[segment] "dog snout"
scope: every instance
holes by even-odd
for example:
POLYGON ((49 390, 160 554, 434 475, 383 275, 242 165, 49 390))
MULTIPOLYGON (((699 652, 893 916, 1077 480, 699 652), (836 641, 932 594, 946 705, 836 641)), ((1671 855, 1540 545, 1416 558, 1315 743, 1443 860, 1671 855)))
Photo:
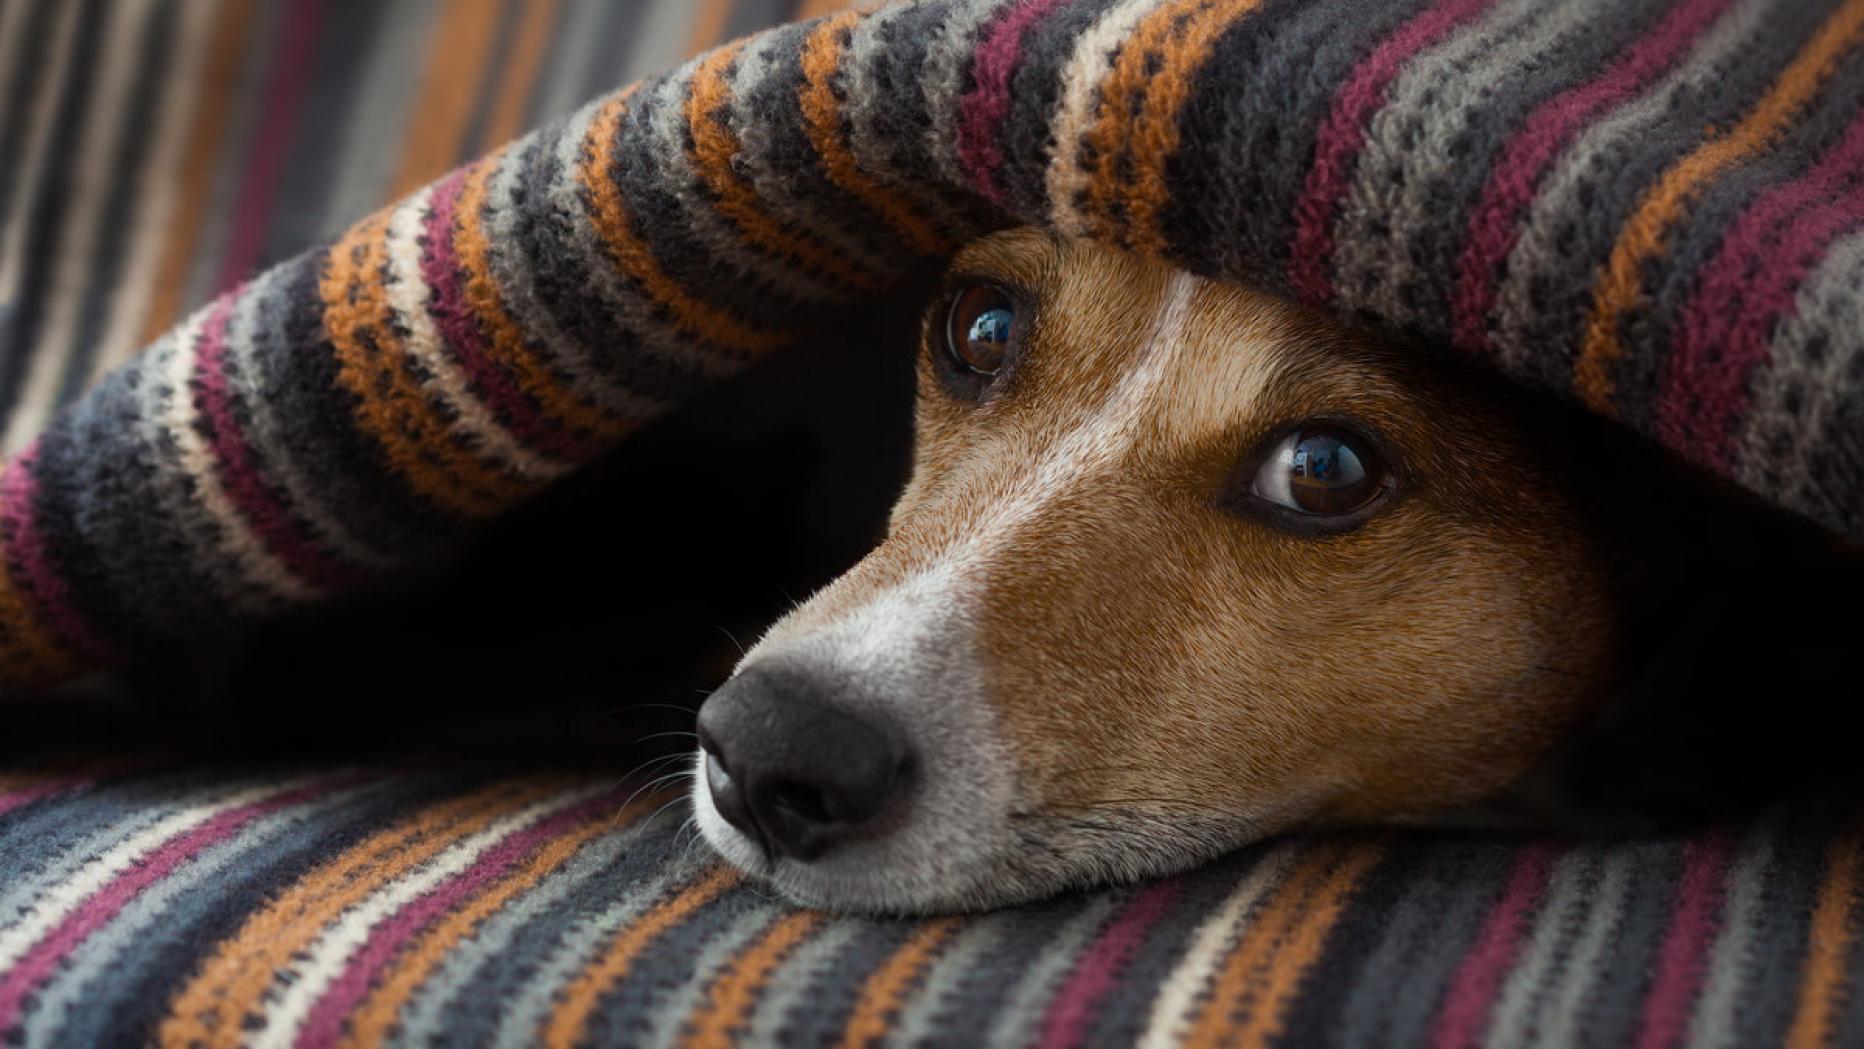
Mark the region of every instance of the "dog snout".
POLYGON ((813 860, 841 843, 879 834, 913 784, 913 753, 891 726, 837 702, 823 680, 805 673, 752 667, 741 672, 707 699, 698 716, 698 738, 704 754, 707 786, 717 811, 727 822, 772 853, 802 861, 813 860))

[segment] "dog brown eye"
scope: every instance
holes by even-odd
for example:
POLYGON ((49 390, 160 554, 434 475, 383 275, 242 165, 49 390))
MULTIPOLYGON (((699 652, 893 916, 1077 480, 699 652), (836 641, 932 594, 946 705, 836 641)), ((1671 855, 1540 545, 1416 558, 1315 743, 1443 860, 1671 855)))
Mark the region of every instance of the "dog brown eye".
POLYGON ((961 368, 980 375, 993 376, 1001 370, 1007 358, 1015 316, 1014 305, 1005 293, 992 285, 978 284, 960 291, 952 302, 946 325, 946 349, 961 368))
POLYGON ((1303 514, 1326 516, 1346 514, 1364 507, 1386 487, 1388 468, 1368 439, 1345 428, 1313 425, 1294 430, 1275 446, 1257 472, 1252 488, 1253 494, 1269 502, 1303 514))

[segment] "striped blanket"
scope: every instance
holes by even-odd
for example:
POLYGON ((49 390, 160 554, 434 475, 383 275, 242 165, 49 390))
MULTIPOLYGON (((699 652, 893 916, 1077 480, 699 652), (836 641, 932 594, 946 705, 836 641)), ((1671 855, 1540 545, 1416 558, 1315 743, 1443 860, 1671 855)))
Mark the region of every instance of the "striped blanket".
MULTIPOLYGON (((1854 541, 1864 528, 1864 0, 932 0, 840 14, 751 36, 573 110, 578 100, 745 30, 836 3, 554 0, 19 0, 0 4, 0 492, 0 689, 24 689, 334 597, 479 527, 722 378, 840 324, 849 309, 918 284, 958 242, 1008 222, 1037 222, 1271 289, 1345 317, 1439 344, 1585 404, 1854 541), (523 127, 544 128, 475 161, 523 127)), ((708 862, 679 824, 605 778, 468 770, 42 766, 0 754, 0 1035, 11 1044, 715 1044, 736 1038, 797 1044, 1818 1045, 1864 1041, 1864 827, 1851 807, 1806 805, 1680 837, 1588 842, 1407 833, 1274 842, 1175 879, 977 917, 920 922, 841 919, 788 909, 708 862)))
POLYGON ((1864 956, 1853 914, 1864 883, 1864 843, 1843 811, 1795 811, 1685 839, 1585 842, 1413 835, 1272 842, 1174 879, 981 916, 908 921, 839 918, 784 907, 701 854, 660 799, 614 788, 614 780, 441 769, 387 773, 366 768, 278 774, 151 768, 49 772, 0 778, 0 1028, 31 1045, 499 1045, 905 1045, 1676 1046, 1847 1045, 1864 1038, 1864 998, 1852 994, 1864 956))

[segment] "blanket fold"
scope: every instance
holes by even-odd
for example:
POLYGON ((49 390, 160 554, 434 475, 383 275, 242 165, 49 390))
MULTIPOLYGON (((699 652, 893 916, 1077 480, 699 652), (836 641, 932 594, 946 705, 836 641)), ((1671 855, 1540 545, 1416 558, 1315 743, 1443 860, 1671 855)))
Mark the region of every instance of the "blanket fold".
POLYGON ((1025 221, 1146 253, 1457 351, 1526 382, 1560 391, 1851 540, 1864 531, 1864 2, 1827 0, 1390 0, 929 0, 838 15, 749 37, 622 90, 471 164, 210 304, 63 412, 0 474, 0 685, 25 686, 337 592, 517 503, 697 391, 835 322, 839 311, 924 279, 955 246, 987 229, 1025 221))

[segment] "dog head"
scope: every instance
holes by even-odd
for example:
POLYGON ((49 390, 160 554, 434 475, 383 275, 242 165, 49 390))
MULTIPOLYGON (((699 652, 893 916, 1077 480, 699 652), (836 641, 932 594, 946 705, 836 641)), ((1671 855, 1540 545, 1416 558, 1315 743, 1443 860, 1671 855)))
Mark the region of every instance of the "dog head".
POLYGON ((726 858, 804 902, 842 909, 916 911, 999 905, 1081 885, 1164 874, 1289 827, 1396 819, 1484 798, 1527 772, 1595 699, 1613 661, 1613 613, 1601 564, 1548 459, 1549 435, 1467 377, 1262 295, 1096 246, 1022 229, 983 240, 960 253, 924 325, 914 472, 879 549, 772 628, 701 711, 695 806, 703 834, 726 858))

